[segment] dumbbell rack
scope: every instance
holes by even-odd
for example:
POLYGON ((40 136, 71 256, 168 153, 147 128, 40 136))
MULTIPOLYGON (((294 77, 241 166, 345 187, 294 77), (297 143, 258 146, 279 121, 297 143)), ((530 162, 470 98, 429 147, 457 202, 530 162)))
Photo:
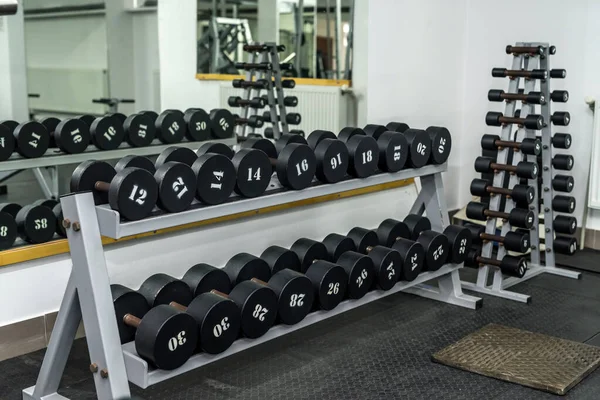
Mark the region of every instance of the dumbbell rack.
POLYGON ((274 193, 251 199, 243 199, 220 205, 194 208, 181 213, 160 215, 139 221, 122 222, 119 213, 105 206, 95 206, 92 193, 78 193, 62 197, 61 202, 65 220, 71 221, 67 233, 73 266, 54 329, 35 385, 23 390, 23 399, 50 400, 65 399, 57 391, 78 326, 83 318, 97 395, 100 400, 130 398, 128 380, 142 388, 155 384, 346 311, 391 294, 402 291, 472 309, 481 307, 481 299, 462 293, 458 271, 462 264, 447 264, 435 272, 424 272, 411 282, 399 282, 392 290, 385 292, 377 290, 370 292, 360 300, 345 300, 332 311, 317 311, 310 314, 300 323, 292 326, 277 325, 259 340, 239 339, 226 352, 216 355, 196 354, 181 367, 171 371, 153 369, 136 354, 134 343, 120 343, 101 235, 117 239, 126 236, 258 209, 416 177, 420 177, 422 188, 410 212, 418 214, 426 213, 434 229, 442 231, 449 221, 441 175, 447 168, 447 164, 426 166, 419 169, 409 169, 394 173, 383 173, 363 179, 351 179, 335 184, 317 184, 302 191, 284 191, 277 180, 273 177, 274 193))
MULTIPOLYGON (((513 56, 512 70, 525 70, 542 69, 547 71, 548 78, 540 81, 540 91, 546 100, 541 106, 541 113, 545 124, 541 131, 542 153, 542 187, 549 190, 542 190, 544 224, 540 224, 539 217, 540 211, 537 179, 528 180, 528 184, 534 188, 534 199, 530 206, 535 215, 533 227, 530 232, 531 260, 528 266, 528 270, 523 278, 505 277, 499 268, 493 268, 492 284, 488 284, 490 266, 486 265, 479 268, 476 283, 462 281, 462 287, 468 290, 526 303, 531 302, 531 296, 507 290, 506 289, 540 274, 545 273, 576 279, 580 279, 580 273, 556 267, 553 246, 554 230, 552 224, 554 217, 551 205, 554 194, 552 186, 553 171, 552 160, 552 138, 550 72, 550 45, 546 43, 530 43, 521 42, 516 44, 517 47, 532 47, 543 46, 545 56, 535 55, 517 54, 513 56), (543 262, 541 256, 544 252, 540 248, 540 228, 545 230, 545 256, 543 262)), ((500 140, 521 142, 525 138, 536 139, 536 131, 520 125, 515 138, 513 134, 513 126, 505 123, 501 129, 500 140)), ((491 196, 489 209, 493 211, 502 211, 508 214, 516 205, 511 198, 506 198, 504 210, 500 210, 501 196, 491 196)), ((535 155, 528 156, 520 152, 513 152, 512 166, 523 160, 538 163, 535 155)), ((507 164, 510 148, 498 148, 497 163, 507 164)), ((493 242, 489 241, 482 246, 482 258, 493 258, 493 242)), ((503 187, 506 171, 497 171, 494 176, 493 187, 503 187)), ((535 112, 535 105, 523 103, 520 113, 521 119, 535 112)), ((521 78, 510 79, 507 93, 518 93, 521 78)), ((506 102, 504 116, 515 116, 516 101, 506 102)), ((495 234, 497 227, 495 218, 489 218, 486 224, 486 234, 495 234)), ((524 80, 524 94, 534 91, 537 83, 534 79, 524 80)), ((505 236, 512 228, 508 221, 502 221, 501 236, 505 236)), ((519 177, 510 174, 508 187, 512 188, 519 183, 519 177)), ((507 253, 503 246, 498 246, 496 259, 501 260, 507 253)))
MULTIPOLYGON (((263 43, 269 49, 260 53, 252 51, 250 54, 249 63, 270 63, 273 68, 268 70, 258 69, 250 69, 246 71, 245 80, 249 82, 260 79, 264 79, 268 81, 267 92, 267 102, 273 127, 273 138, 276 139, 280 138, 282 134, 289 134, 289 128, 286 119, 287 114, 284 102, 284 94, 282 84, 282 75, 279 57, 278 47, 276 43, 263 43), (279 114, 280 121, 277 120, 279 114)), ((261 89, 249 87, 244 89, 244 93, 241 99, 249 100, 255 97, 260 97, 261 89)), ((245 119, 251 116, 257 115, 257 109, 249 106, 242 106, 241 117, 245 119)), ((236 136, 246 136, 250 133, 248 124, 236 126, 236 136)))

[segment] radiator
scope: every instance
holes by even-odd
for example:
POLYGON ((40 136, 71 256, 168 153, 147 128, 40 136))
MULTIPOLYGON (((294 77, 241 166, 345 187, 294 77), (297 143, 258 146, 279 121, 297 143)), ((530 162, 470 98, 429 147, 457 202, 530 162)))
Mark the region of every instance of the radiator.
MULTIPOLYGON (((300 124, 296 126, 290 125, 290 129, 302 129, 307 135, 314 130, 318 129, 334 131, 337 134, 343 127, 354 125, 354 113, 351 112, 352 101, 350 95, 343 95, 340 87, 335 86, 309 86, 299 85, 292 89, 284 90, 287 96, 294 96, 298 97, 298 106, 294 108, 286 108, 288 113, 293 112, 301 114, 302 120, 300 124)), ((227 99, 231 96, 243 96, 243 90, 232 87, 230 82, 226 82, 221 85, 220 90, 220 107, 229 109, 232 113, 241 114, 241 108, 233 108, 228 106, 227 99)), ((263 129, 253 129, 254 132, 261 133, 263 129)), ((261 115, 267 108, 262 110, 258 110, 261 115)), ((271 126, 267 122, 264 127, 271 126)), ((260 93, 265 94, 265 90, 260 93)))

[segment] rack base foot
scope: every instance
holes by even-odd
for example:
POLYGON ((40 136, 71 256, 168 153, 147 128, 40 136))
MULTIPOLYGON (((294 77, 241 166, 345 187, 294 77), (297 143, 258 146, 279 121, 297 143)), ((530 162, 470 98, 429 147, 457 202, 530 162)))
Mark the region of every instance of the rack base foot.
POLYGON ((462 282, 462 287, 463 289, 489 295, 506 299, 520 302, 525 303, 531 303, 531 296, 502 289, 493 288, 492 286, 488 286, 482 287, 474 283, 468 282, 462 282))
POLYGON ((69 400, 69 399, 57 393, 53 393, 42 397, 34 397, 35 386, 32 386, 28 388, 23 390, 23 395, 22 399, 25 400, 69 400))
POLYGON ((406 289, 405 292, 427 298, 471 309, 480 309, 483 303, 483 299, 463 293, 455 294, 454 293, 449 295, 441 292, 433 286, 423 284, 410 288, 406 289))

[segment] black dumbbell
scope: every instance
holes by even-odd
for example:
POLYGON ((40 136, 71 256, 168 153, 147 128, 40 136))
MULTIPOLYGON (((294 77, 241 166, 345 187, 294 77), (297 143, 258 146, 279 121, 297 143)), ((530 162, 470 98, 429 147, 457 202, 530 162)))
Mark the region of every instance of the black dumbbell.
POLYGON ((578 246, 577 241, 575 237, 563 236, 557 235, 553 241, 553 248, 556 253, 567 255, 574 255, 576 251, 578 246))
POLYGON ((125 140, 131 147, 139 147, 150 146, 156 135, 156 129, 155 122, 159 115, 150 111, 145 111, 137 114, 133 114, 127 117, 123 123, 123 127, 125 132, 125 140))
POLYGON ((430 160, 429 158, 429 163, 434 164, 442 164, 448 160, 451 151, 452 143, 451 135, 448 129, 444 127, 434 126, 429 126, 426 130, 430 137, 432 146, 430 160))
POLYGON ((246 118, 241 118, 239 115, 235 114, 233 116, 235 125, 247 125, 253 128, 260 128, 264 125, 264 121, 262 117, 257 115, 252 115, 246 118))
POLYGON ((470 189, 471 195, 485 198, 496 194, 508 196, 512 198, 512 200, 520 206, 527 206, 533 202, 535 194, 535 190, 532 186, 517 184, 511 189, 495 187, 489 184, 487 180, 479 179, 475 179, 471 182, 470 189))
MULTIPOLYGON (((294 125, 298 125, 300 124, 302 119, 300 114, 298 113, 287 113, 286 116, 285 121, 287 124, 294 125)), ((270 111, 265 111, 262 116, 263 121, 266 122, 272 123, 270 111)), ((281 118, 278 114, 276 117, 276 121, 281 121, 281 118)))
POLYGON ((552 201, 552 208, 554 211, 566 213, 574 213, 576 206, 576 201, 574 197, 570 196, 556 195, 552 201))
POLYGON ((497 211, 489 210, 488 205, 475 202, 469 202, 466 208, 466 214, 467 218, 483 221, 485 221, 490 218, 501 218, 508 221, 512 226, 530 229, 533 227, 535 219, 535 214, 531 210, 520 208, 514 208, 508 213, 497 211))
POLYGON ((476 171, 480 173, 488 173, 498 171, 505 171, 516 175, 520 178, 533 179, 537 178, 539 170, 537 163, 526 162, 524 161, 520 162, 516 165, 499 164, 494 162, 494 159, 486 157, 477 157, 474 164, 476 171))
POLYGON ((311 183, 315 175, 317 161, 314 153, 306 143, 305 139, 297 135, 284 135, 277 141, 282 151, 277 152, 277 146, 267 139, 261 138, 248 138, 241 144, 242 148, 247 148, 260 150, 264 152, 268 157, 277 174, 277 176, 282 185, 293 190, 300 190, 308 187, 311 183), (304 142, 304 144, 298 143, 299 138, 304 142))
POLYGON ((550 77, 553 78, 558 79, 562 79, 566 78, 566 70, 564 69, 552 69, 550 72, 550 77))
POLYGON ((336 183, 342 180, 346 175, 349 163, 349 155, 348 150, 345 144, 337 138, 333 132, 322 130, 315 130, 308 136, 307 141, 308 145, 314 152, 317 164, 315 174, 318 180, 324 183, 336 183))
MULTIPOLYGON (((312 282, 315 308, 326 310, 330 310, 336 307, 345 295, 348 278, 344 269, 340 266, 324 260, 320 260, 312 263, 305 272, 305 276, 312 282)), ((293 271, 301 271, 301 266, 300 259, 296 253, 288 249, 278 246, 270 246, 261 255, 261 259, 265 260, 274 274, 287 268, 293 271)))
MULTIPOLYGON (((296 107, 298 104, 298 98, 295 96, 285 96, 283 99, 283 105, 287 107, 296 107)), ((264 103, 268 103, 268 94, 267 96, 266 94, 261 96, 261 98, 266 102, 264 103)), ((279 104, 279 98, 274 98, 275 104, 279 104)))
POLYGON ((521 253, 525 253, 530 247, 529 234, 522 234, 518 232, 508 231, 505 236, 495 235, 486 233, 486 228, 485 226, 470 224, 464 225, 470 230, 474 244, 480 245, 486 241, 494 241, 504 246, 507 250, 521 253))
POLYGON ((514 149, 528 155, 540 155, 542 150, 541 140, 536 139, 525 139, 521 142, 509 141, 504 141, 497 135, 484 134, 481 140, 481 147, 486 150, 496 151, 505 147, 514 149))
POLYGON ((409 147, 407 164, 413 168, 420 168, 430 162, 436 164, 440 164, 446 161, 449 155, 451 148, 451 139, 450 134, 445 128, 439 127, 429 127, 428 130, 412 129, 405 123, 391 122, 386 125, 389 131, 402 133, 405 137, 409 147), (435 141, 437 149, 435 154, 433 154, 432 141, 435 141))
POLYGON ((14 125, 14 121, 2 121, 1 124, 8 128, 14 137, 16 151, 22 156, 26 158, 37 158, 43 156, 50 146, 50 135, 45 126, 38 122, 34 121, 25 122, 20 124, 14 125))
POLYGON ((265 79, 258 79, 255 81, 247 81, 243 79, 234 79, 232 82, 232 86, 235 88, 240 88, 245 89, 249 88, 256 89, 267 89, 269 84, 269 82, 265 79))
POLYGON ((208 140, 211 136, 213 121, 211 121, 211 117, 204 109, 198 108, 189 108, 184 113, 184 121, 186 126, 185 133, 186 139, 190 141, 201 141, 208 140))
POLYGON ((529 79, 538 79, 543 80, 548 78, 548 71, 543 69, 523 70, 510 70, 503 68, 492 68, 492 77, 505 77, 514 78, 521 77, 529 79))
POLYGON ((69 154, 75 154, 82 153, 88 146, 91 140, 91 136, 90 129, 85 122, 78 118, 71 118, 60 121, 55 127, 54 125, 55 121, 51 117, 44 120, 48 125, 46 125, 51 134, 52 140, 57 147, 62 151, 69 154))
POLYGON ((282 88, 291 89, 295 88, 296 84, 295 80, 291 79, 285 79, 281 81, 282 88))
POLYGON ((525 118, 515 117, 505 117, 502 113, 496 112, 488 112, 486 115, 486 124, 489 126, 500 126, 504 124, 515 124, 524 126, 528 129, 534 129, 539 130, 544 127, 544 120, 541 115, 533 114, 528 114, 525 118))
POLYGON ((234 116, 229 110, 225 109, 214 109, 209 112, 209 117, 211 121, 211 137, 218 139, 224 139, 233 137, 233 132, 235 124, 234 116))
POLYGON ((577 228, 577 220, 574 216, 558 215, 554 219, 553 224, 553 228, 556 233, 562 233, 571 235, 575 233, 577 228))
MULTIPOLYGON (((386 291, 391 289, 398 281, 399 279, 404 277, 403 270, 405 267, 404 260, 398 251, 379 245, 377 234, 371 230, 357 227, 350 230, 347 236, 340 235, 335 233, 330 234, 323 239, 323 243, 327 250, 330 259, 335 262, 346 252, 356 252, 368 255, 372 262, 374 267, 374 282, 378 288, 386 291)), ((409 262, 406 267, 410 269, 409 262)))
POLYGON ((572 138, 570 134, 562 133, 557 133, 553 135, 552 140, 552 144, 554 148, 564 149, 568 149, 571 147, 572 139, 572 138))
MULTIPOLYGON (((244 44, 243 46, 243 50, 247 52, 270 52, 273 47, 269 45, 263 44, 244 44)), ((277 46, 273 48, 278 52, 283 52, 287 48, 283 45, 277 45, 277 46)))
POLYGON ((485 258, 481 256, 481 249, 471 249, 468 253, 468 255, 465 261, 465 266, 474 268, 478 268, 483 265, 487 265, 497 267, 501 270, 503 274, 519 278, 523 277, 527 271, 527 263, 525 258, 505 255, 502 260, 498 260, 489 258, 485 258))
POLYGON ((573 190, 574 186, 574 178, 571 176, 556 174, 552 180, 552 188, 556 191, 564 192, 569 193, 573 190))
POLYGON ((376 173, 379 161, 379 148, 375 139, 366 135, 362 129, 348 127, 342 129, 338 135, 337 138, 346 144, 349 155, 349 162, 347 171, 352 177, 363 178, 368 177, 376 173))
POLYGON ((71 192, 88 191, 93 191, 95 204, 109 204, 111 208, 119 212, 122 217, 128 220, 138 220, 144 218, 150 214, 156 204, 158 196, 158 186, 153 175, 148 171, 138 168, 126 168, 118 172, 108 163, 101 161, 88 160, 79 165, 74 171, 70 183, 71 192))
POLYGON ((192 356, 196 349, 198 336, 198 324, 191 315, 179 311, 175 308, 164 304, 150 309, 145 297, 141 294, 121 285, 110 285, 119 333, 122 343, 126 343, 135 339, 135 345, 138 355, 159 369, 172 370, 182 366, 192 356))
POLYGON ((268 62, 252 63, 241 62, 238 62, 234 63, 234 68, 239 69, 248 70, 253 69, 266 71, 269 70, 269 72, 273 68, 272 64, 268 62))
POLYGON ((257 97, 250 99, 246 100, 239 96, 230 96, 228 99, 228 105, 231 107, 244 107, 246 106, 257 109, 261 109, 265 107, 267 103, 265 99, 261 97, 257 97))
MULTIPOLYGON (((274 131, 272 127, 268 127, 264 129, 264 137, 272 139, 274 138, 274 131)), ((303 137, 305 137, 305 133, 303 130, 295 129, 291 129, 290 131, 289 129, 289 134, 299 135, 303 137)), ((281 131, 280 129, 280 133, 282 133, 281 131)))
POLYGON ((544 47, 540 46, 517 46, 507 45, 505 49, 506 54, 514 54, 512 55, 521 54, 528 54, 532 56, 545 56, 545 51, 544 47))
POLYGON ((553 102, 565 103, 568 102, 569 98, 569 92, 564 90, 554 90, 551 94, 551 98, 553 102))
POLYGON ((184 113, 179 110, 166 110, 160 113, 155 122, 156 135, 161 142, 165 144, 171 144, 181 142, 186 133, 186 124, 184 118, 184 113))
MULTIPOLYGON (((50 136, 50 141, 49 148, 56 148, 57 146, 54 138, 54 134, 56 130, 56 127, 60 124, 61 120, 55 117, 46 117, 39 120, 39 122, 45 127, 48 132, 50 136)), ((86 125, 88 132, 89 134, 89 126, 86 125)), ((91 140, 91 136, 89 139, 91 140)))
POLYGON ((167 304, 191 315, 198 324, 198 349, 211 354, 216 354, 225 351, 239 336, 241 321, 240 311, 237 306, 226 293, 219 291, 218 288, 229 287, 229 278, 225 273, 217 274, 213 271, 204 270, 205 274, 199 278, 198 266, 194 266, 186 274, 187 281, 177 279, 165 274, 156 274, 148 278, 137 291, 145 297, 151 307, 167 304), (215 284, 213 288, 203 291, 209 284, 215 284))
POLYGON ((52 209, 42 205, 31 204, 21 208, 18 205, 11 204, 7 207, 0 208, 0 210, 15 212, 18 206, 18 211, 14 215, 17 227, 18 236, 25 241, 33 244, 49 242, 54 236, 56 229, 56 219, 52 209))
POLYGON ((574 157, 570 155, 560 154, 556 154, 552 160, 552 165, 555 169, 560 170, 568 170, 566 171, 572 170, 572 169, 574 165, 574 157))
POLYGON ((568 126, 570 123, 570 113, 566 112, 556 112, 552 114, 551 119, 551 120, 554 125, 561 126, 568 126))
POLYGON ((15 219, 21 207, 17 204, 11 203, 0 204, 0 250, 4 250, 12 247, 18 235, 18 227, 15 219))
POLYGON ((235 192, 243 197, 252 198, 262 195, 266 190, 270 182, 272 173, 271 163, 268 157, 263 151, 254 149, 246 148, 234 153, 229 147, 221 143, 204 143, 195 153, 200 157, 206 154, 219 154, 231 159, 236 173, 235 192))
POLYGON ((101 117, 95 118, 90 127, 90 132, 93 144, 100 150, 113 150, 119 147, 125 138, 125 131, 123 127, 123 124, 116 116, 106 115, 101 117))
POLYGON ((372 124, 368 124, 362 129, 366 134, 374 138, 377 142, 379 153, 379 159, 378 166, 380 170, 388 172, 395 172, 404 168, 408 160, 409 146, 405 136, 389 130, 386 126, 372 124))
POLYGON ((15 138, 10 127, 11 124, 9 122, 8 126, 4 124, 7 121, 2 121, 0 124, 0 161, 5 161, 11 156, 15 149, 16 143, 15 138))
POLYGON ((532 104, 546 104, 546 100, 544 95, 540 92, 532 91, 526 94, 524 93, 507 93, 502 90, 495 90, 493 89, 488 91, 488 100, 492 102, 501 102, 505 101, 509 102, 514 101, 521 101, 525 103, 532 104))
MULTIPOLYGON (((374 279, 374 268, 373 261, 368 257, 362 254, 352 251, 348 251, 341 255, 335 263, 343 268, 346 273, 346 294, 349 299, 360 299, 371 289, 374 279)), ((305 238, 300 238, 291 246, 291 250, 296 253, 300 260, 301 272, 308 272, 312 267, 313 263, 317 263, 320 261, 331 261, 328 255, 327 250, 324 244, 320 242, 305 238)), ((339 292, 336 296, 340 296, 339 292)))

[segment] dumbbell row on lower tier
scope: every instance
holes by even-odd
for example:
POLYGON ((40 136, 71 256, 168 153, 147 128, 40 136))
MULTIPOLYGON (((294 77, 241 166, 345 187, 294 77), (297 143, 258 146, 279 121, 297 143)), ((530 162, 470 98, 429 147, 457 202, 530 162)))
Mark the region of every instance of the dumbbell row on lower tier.
POLYGON ((64 227, 62 225, 62 211, 59 203, 55 200, 42 199, 23 207, 14 203, 6 203, 0 204, 0 250, 4 250, 13 246, 18 236, 27 243, 36 244, 48 242, 54 238, 55 234, 64 237, 66 236, 64 227))
POLYGON ((20 124, 9 120, 0 122, 0 161, 7 160, 15 150, 24 158, 37 158, 43 156, 50 147, 57 147, 62 151, 69 154, 82 153, 92 142, 99 150, 115 150, 125 140, 133 147, 149 146, 156 136, 161 142, 168 144, 180 142, 184 137, 191 141, 229 138, 233 133, 233 117, 229 111, 222 109, 215 109, 208 114, 204 110, 193 108, 183 112, 176 110, 166 110, 159 115, 151 111, 142 112, 126 117, 122 114, 110 114, 102 117, 84 116, 62 120, 53 117, 45 118, 41 122, 31 121, 20 124))

